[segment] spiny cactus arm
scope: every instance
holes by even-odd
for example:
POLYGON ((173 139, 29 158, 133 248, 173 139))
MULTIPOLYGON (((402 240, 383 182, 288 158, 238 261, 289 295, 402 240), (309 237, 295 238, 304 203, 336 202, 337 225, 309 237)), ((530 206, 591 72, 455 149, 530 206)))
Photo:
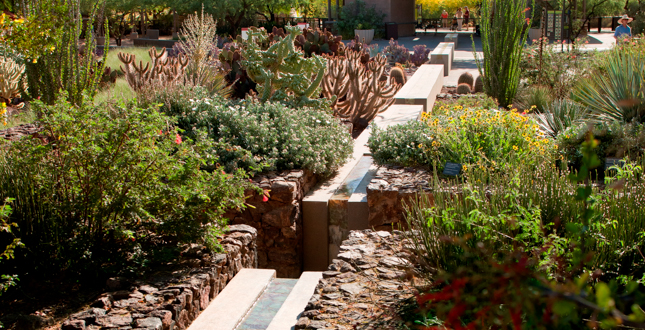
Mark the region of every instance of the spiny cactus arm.
POLYGON ((310 98, 315 91, 319 88, 322 81, 325 75, 326 67, 325 63, 321 56, 314 55, 313 57, 318 68, 316 76, 314 80, 312 81, 310 86, 304 91, 302 95, 307 98, 310 98))

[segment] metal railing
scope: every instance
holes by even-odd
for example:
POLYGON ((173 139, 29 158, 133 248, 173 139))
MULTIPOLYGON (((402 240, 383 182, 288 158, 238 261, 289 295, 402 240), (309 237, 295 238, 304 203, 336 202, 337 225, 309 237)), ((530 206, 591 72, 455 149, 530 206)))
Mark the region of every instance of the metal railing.
MULTIPOLYGON (((428 33, 428 29, 432 30, 433 28, 435 34, 438 33, 439 28, 443 29, 447 29, 454 32, 457 28, 458 22, 456 18, 424 18, 416 22, 417 24, 416 29, 423 29, 424 33, 428 33)), ((463 19, 462 24, 462 31, 472 28, 473 33, 477 24, 478 24, 479 18, 475 18, 469 17, 467 25, 465 19, 463 19)))
MULTIPOLYGON (((295 26, 299 23, 308 23, 311 28, 318 28, 322 29, 324 24, 329 19, 325 18, 314 18, 292 17, 275 17, 274 23, 279 26, 288 25, 286 24, 290 23, 295 26)), ((258 24, 266 24, 270 23, 263 17, 257 18, 258 24)))

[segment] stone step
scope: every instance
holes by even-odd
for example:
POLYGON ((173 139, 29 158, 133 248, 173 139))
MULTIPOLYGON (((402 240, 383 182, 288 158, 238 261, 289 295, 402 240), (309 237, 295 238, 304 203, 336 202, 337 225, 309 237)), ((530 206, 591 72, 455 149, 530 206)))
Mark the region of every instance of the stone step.
POLYGON ((277 313, 273 318, 266 330, 286 330, 293 329, 299 318, 303 312, 315 289, 319 281, 322 277, 322 272, 303 272, 302 274, 277 313))
POLYGON ((189 327, 188 330, 234 330, 245 317, 275 277, 276 270, 254 269, 242 269, 227 285, 222 291, 195 320, 189 327))

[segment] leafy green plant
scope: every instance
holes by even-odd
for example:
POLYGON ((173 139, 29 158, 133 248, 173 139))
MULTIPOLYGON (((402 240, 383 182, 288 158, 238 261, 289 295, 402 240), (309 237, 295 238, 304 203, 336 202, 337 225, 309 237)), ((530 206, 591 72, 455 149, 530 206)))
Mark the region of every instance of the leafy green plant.
POLYGON ((519 91, 515 99, 514 106, 520 109, 527 111, 534 111, 532 110, 543 111, 554 100, 552 95, 552 91, 547 87, 542 86, 534 85, 519 91))
POLYGON ((319 109, 303 108, 296 110, 278 103, 267 102, 261 103, 248 99, 242 102, 230 102, 218 97, 211 97, 197 90, 193 91, 190 98, 186 99, 187 91, 183 90, 184 98, 168 97, 159 98, 166 103, 162 110, 168 114, 179 118, 179 126, 184 129, 189 137, 197 139, 197 129, 207 130, 209 139, 227 144, 226 148, 215 151, 222 165, 229 169, 242 168, 253 171, 270 170, 280 170, 297 168, 306 169, 318 174, 325 175, 331 174, 343 164, 352 151, 352 139, 346 128, 329 113, 319 109))
MULTIPOLYGON (((483 58, 473 50, 480 75, 484 85, 485 92, 490 96, 498 100, 500 106, 507 107, 514 100, 520 81, 520 71, 519 66, 528 33, 527 25, 530 25, 530 19, 524 20, 524 13, 528 10, 526 1, 520 0, 508 0, 506 1, 483 1, 481 8, 481 17, 490 17, 490 19, 481 20, 483 58)), ((535 3, 531 2, 531 8, 535 3)))
POLYGON ((355 38, 355 29, 375 29, 375 37, 383 35, 384 26, 383 21, 385 14, 378 12, 374 6, 367 7, 367 3, 361 0, 356 0, 344 6, 343 7, 340 13, 340 20, 337 24, 338 29, 343 38, 347 40, 355 38))
POLYGON ((449 115, 453 110, 469 109, 473 110, 482 109, 498 109, 498 104, 494 99, 484 94, 476 94, 469 97, 462 97, 451 99, 438 99, 436 100, 432 110, 432 115, 435 116, 449 115))
POLYGON ((140 108, 121 104, 77 107, 60 98, 53 107, 35 101, 36 110, 42 114, 39 121, 43 129, 38 137, 27 137, 14 142, 2 151, 0 161, 0 198, 14 197, 14 211, 9 219, 19 225, 20 231, 18 236, 26 245, 28 250, 17 262, 23 265, 30 264, 34 267, 51 267, 55 270, 68 268, 75 271, 86 267, 92 271, 100 270, 102 262, 127 259, 139 241, 152 240, 163 237, 166 242, 206 241, 205 236, 226 225, 221 216, 229 208, 243 207, 244 190, 250 186, 243 171, 237 171, 227 174, 215 165, 218 161, 210 151, 221 146, 206 139, 196 144, 181 136, 173 125, 175 120, 160 113, 157 108, 140 108), (212 168, 211 172, 203 171, 204 167, 212 168))
POLYGON ((538 112, 536 118, 541 130, 551 137, 556 138, 561 133, 568 129, 568 128, 576 126, 590 119, 590 115, 586 108, 575 102, 567 99, 553 101, 542 110, 538 112))
MULTIPOLYGON (((11 242, 6 246, 5 246, 0 254, 0 264, 3 259, 12 259, 14 256, 14 251, 15 249, 23 246, 23 244, 12 232, 12 227, 17 227, 17 223, 11 223, 7 221, 11 213, 11 208, 9 205, 13 199, 7 198, 0 209, 0 234, 5 233, 12 237, 11 242)), ((17 275, 0 274, 0 296, 12 286, 15 286, 18 279, 17 275)))

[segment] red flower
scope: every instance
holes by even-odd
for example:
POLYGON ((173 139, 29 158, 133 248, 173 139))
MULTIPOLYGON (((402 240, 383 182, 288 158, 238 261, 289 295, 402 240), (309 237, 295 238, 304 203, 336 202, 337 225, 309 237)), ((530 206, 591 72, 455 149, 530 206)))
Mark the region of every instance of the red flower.
POLYGON ((175 142, 176 144, 180 144, 182 143, 182 139, 180 135, 177 133, 176 132, 176 137, 175 142))
POLYGON ((264 202, 268 202, 269 198, 265 195, 263 195, 262 201, 264 202))

